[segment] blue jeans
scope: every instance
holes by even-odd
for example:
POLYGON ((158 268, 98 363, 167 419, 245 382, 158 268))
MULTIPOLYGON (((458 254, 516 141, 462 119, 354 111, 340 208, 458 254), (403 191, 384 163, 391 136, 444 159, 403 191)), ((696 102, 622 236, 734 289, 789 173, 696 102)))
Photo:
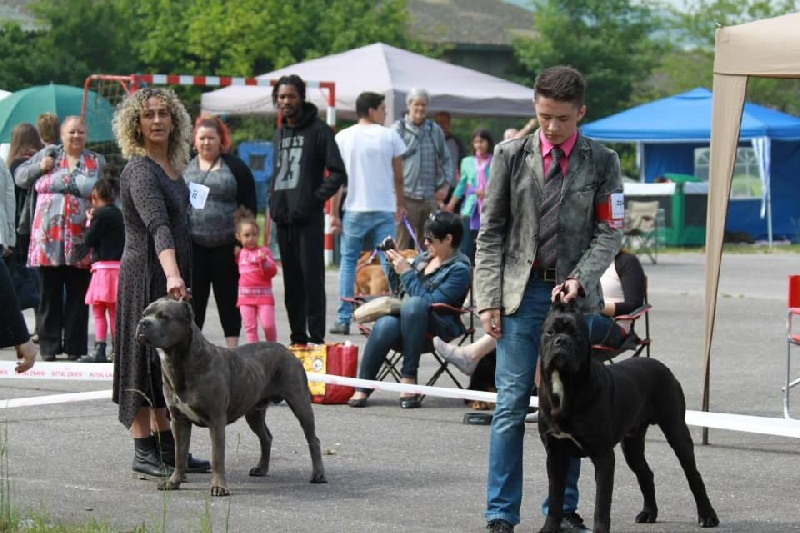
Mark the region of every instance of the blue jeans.
POLYGON ((623 332, 619 326, 615 324, 613 319, 607 316, 597 313, 589 313, 585 315, 587 323, 589 327, 591 344, 602 344, 613 348, 617 348, 622 344, 623 336, 623 332))
MULTIPOLYGON (((353 297, 354 293, 355 271, 358 259, 362 251, 365 238, 370 235, 375 246, 388 236, 395 238, 395 230, 394 213, 388 212, 350 212, 346 211, 342 221, 342 233, 340 241, 341 251, 339 278, 339 297, 353 297)), ((337 313, 337 322, 349 324, 351 320, 352 304, 340 301, 337 313)), ((385 268, 385 259, 383 254, 379 253, 381 263, 385 268)))
MULTIPOLYGON (((495 376, 497 392, 497 399, 490 435, 486 520, 503 519, 514 525, 519 524, 523 479, 523 441, 525 430, 524 418, 528 410, 538 356, 541 326, 550 308, 550 296, 554 284, 538 278, 532 278, 527 285, 519 308, 515 313, 501 316, 503 336, 497 341, 497 356, 495 376)), ((577 509, 578 497, 577 483, 580 461, 574 458, 571 463, 564 504, 564 512, 573 512, 577 509)))
MULTIPOLYGON (((399 316, 389 315, 379 318, 373 326, 366 344, 359 369, 359 379, 374 380, 386 356, 392 348, 401 349, 403 356, 401 374, 403 378, 416 379, 420 357, 425 345, 425 334, 429 333, 447 339, 453 339, 459 332, 459 325, 452 319, 432 312, 426 300, 418 297, 409 297, 404 300, 399 316)), ((357 389, 363 392, 371 392, 371 389, 357 389)))

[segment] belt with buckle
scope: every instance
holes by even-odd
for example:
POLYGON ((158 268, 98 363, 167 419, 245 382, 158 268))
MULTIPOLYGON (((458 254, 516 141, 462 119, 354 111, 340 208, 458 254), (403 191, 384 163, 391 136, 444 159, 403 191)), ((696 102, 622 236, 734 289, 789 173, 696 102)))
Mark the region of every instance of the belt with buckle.
POLYGON ((550 282, 556 282, 556 268, 544 268, 537 266, 533 266, 531 269, 531 274, 533 278, 538 278, 550 282))

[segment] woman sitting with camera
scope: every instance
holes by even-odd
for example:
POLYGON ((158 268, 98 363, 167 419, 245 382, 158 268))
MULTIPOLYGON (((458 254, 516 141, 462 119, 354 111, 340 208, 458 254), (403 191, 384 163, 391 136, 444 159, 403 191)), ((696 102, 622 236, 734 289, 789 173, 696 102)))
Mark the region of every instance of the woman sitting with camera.
MULTIPOLYGON (((400 348, 403 355, 401 383, 416 384, 417 375, 420 357, 426 342, 426 334, 452 338, 462 333, 462 327, 454 315, 437 313, 430 309, 431 304, 441 303, 454 307, 462 306, 470 285, 471 272, 469 259, 459 251, 463 230, 463 226, 459 217, 453 213, 439 212, 431 215, 424 226, 424 240, 426 249, 410 263, 389 242, 385 252, 389 282, 393 292, 404 298, 400 314, 383 316, 375 322, 366 344, 359 371, 359 379, 374 380, 388 352, 393 348, 400 348)), ((372 389, 358 388, 349 401, 348 406, 359 408, 364 407, 372 389)), ((400 398, 400 406, 405 409, 421 407, 420 395, 402 394, 400 398)))

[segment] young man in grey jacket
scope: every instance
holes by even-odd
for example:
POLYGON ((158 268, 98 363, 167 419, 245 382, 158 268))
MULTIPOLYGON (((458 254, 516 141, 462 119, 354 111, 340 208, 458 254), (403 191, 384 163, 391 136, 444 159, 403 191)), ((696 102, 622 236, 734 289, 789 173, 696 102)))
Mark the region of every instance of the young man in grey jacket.
MULTIPOLYGON (((599 280, 621 245, 624 206, 618 156, 615 152, 579 134, 578 124, 585 114, 585 79, 576 69, 560 65, 542 71, 536 79, 534 104, 540 128, 523 138, 503 142, 496 147, 484 202, 476 251, 475 286, 482 326, 487 333, 497 339, 496 385, 498 394, 490 439, 486 518, 490 532, 511 532, 520 520, 524 423, 537 362, 541 327, 553 299, 576 300, 585 313, 602 309, 602 293, 599 280)), ((586 530, 577 512, 579 460, 572 461, 564 504, 565 528, 586 530)))

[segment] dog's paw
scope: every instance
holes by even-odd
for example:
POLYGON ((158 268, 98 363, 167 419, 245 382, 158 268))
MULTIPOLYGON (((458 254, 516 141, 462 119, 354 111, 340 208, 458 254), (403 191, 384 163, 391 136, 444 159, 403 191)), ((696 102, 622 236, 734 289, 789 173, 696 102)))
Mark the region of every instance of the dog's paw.
POLYGON ((324 474, 325 473, 313 473, 309 483, 327 483, 327 480, 324 474))
POLYGON ((161 491, 171 491, 180 489, 181 482, 172 480, 164 480, 166 481, 158 482, 157 489, 161 491))
POLYGON ((717 527, 720 523, 718 518, 714 510, 712 509, 709 515, 705 516, 700 516, 698 521, 699 525, 703 528, 710 528, 717 527))
POLYGON ((644 509, 636 515, 635 520, 636 523, 655 523, 657 518, 657 510, 644 509))
POLYGON ((263 477, 267 475, 267 468, 259 467, 261 466, 257 466, 252 468, 249 470, 249 476, 254 477, 263 477))
POLYGON ((548 517, 545 522, 544 526, 539 530, 539 533, 560 533, 561 529, 560 525, 561 523, 560 519, 552 519, 548 517))
POLYGON ((230 495, 229 490, 224 486, 216 485, 212 485, 210 489, 210 495, 213 497, 226 497, 230 495))

